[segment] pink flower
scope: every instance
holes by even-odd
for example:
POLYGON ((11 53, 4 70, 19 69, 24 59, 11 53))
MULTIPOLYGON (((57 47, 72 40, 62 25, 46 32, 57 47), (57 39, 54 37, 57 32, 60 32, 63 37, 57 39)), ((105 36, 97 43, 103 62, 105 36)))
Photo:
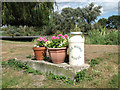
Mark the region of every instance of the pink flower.
POLYGON ((39 38, 42 40, 42 37, 39 38))
POLYGON ((47 42, 46 38, 44 41, 45 42, 47 42))
POLYGON ((57 37, 53 36, 52 35, 52 39, 55 39, 57 37))
POLYGON ((37 39, 37 41, 40 41, 40 39, 37 39))
POLYGON ((64 35, 61 34, 57 35, 62 37, 64 35))
POLYGON ((65 37, 68 39, 69 39, 69 37, 66 33, 64 36, 65 37))
POLYGON ((69 35, 65 34, 64 36, 67 37, 69 35))
POLYGON ((69 36, 65 37, 68 39, 69 39, 69 36))
POLYGON ((60 36, 63 38, 64 38, 64 36, 60 36))
POLYGON ((59 39, 59 37, 56 37, 56 39, 59 39))
POLYGON ((45 37, 41 38, 44 40, 45 40, 45 37))

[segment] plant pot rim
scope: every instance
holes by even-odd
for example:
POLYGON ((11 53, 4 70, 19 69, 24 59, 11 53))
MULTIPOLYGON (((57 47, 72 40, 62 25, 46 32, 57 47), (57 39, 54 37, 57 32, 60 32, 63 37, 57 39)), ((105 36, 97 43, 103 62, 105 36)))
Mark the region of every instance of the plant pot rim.
POLYGON ((67 47, 63 47, 59 48, 47 48, 50 50, 51 49, 52 50, 56 49, 57 50, 63 49, 67 49, 67 47))
POLYGON ((42 49, 46 49, 46 47, 33 47, 34 50, 42 49))

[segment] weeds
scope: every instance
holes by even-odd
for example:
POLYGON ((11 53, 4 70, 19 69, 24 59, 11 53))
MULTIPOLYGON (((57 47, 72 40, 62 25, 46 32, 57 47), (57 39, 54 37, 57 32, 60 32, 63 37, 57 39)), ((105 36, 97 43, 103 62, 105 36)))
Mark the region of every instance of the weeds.
POLYGON ((99 62, 103 60, 100 58, 94 58, 96 59, 91 59, 91 61, 89 63, 91 67, 94 67, 95 65, 101 63, 99 62))
MULTIPOLYGON (((45 74, 47 79, 60 80, 65 83, 71 84, 76 83, 76 84, 81 82, 82 81, 87 80, 85 81, 89 81, 94 80, 92 79, 98 77, 96 76, 101 76, 101 72, 96 71, 96 73, 95 71, 93 75, 92 73, 94 72, 88 73, 90 74, 86 73, 89 71, 85 69, 81 71, 76 73, 76 75, 73 81, 72 79, 71 81, 70 77, 68 77, 60 75, 55 75, 51 72, 48 72, 45 74)), ((2 61, 2 66, 4 67, 9 66, 17 70, 22 70, 26 73, 33 73, 35 75, 41 75, 44 73, 37 70, 35 70, 31 68, 26 64, 28 63, 23 63, 19 61, 15 61, 15 59, 10 59, 12 60, 8 60, 8 62, 2 61)), ((92 59, 89 63, 91 67, 91 68, 100 63, 102 60, 101 58, 94 58, 96 59, 92 59)), ((111 86, 112 87, 116 87, 116 79, 117 81, 116 76, 114 76, 109 82, 109 83, 111 86)), ((92 83, 95 85, 97 85, 97 82, 92 83)))
MULTIPOLYGON (((86 76, 86 71, 87 71, 85 68, 84 70, 76 73, 75 80, 70 80, 70 77, 67 78, 67 77, 59 75, 55 75, 52 73, 51 72, 47 73, 46 74, 46 75, 48 79, 61 80, 65 83, 69 83, 70 84, 74 82, 74 81, 79 82, 85 80, 87 78, 89 81, 92 80, 92 76, 90 75, 86 76)), ((23 63, 19 61, 15 61, 15 59, 10 59, 12 60, 8 60, 7 64, 4 60, 2 63, 3 68, 4 67, 8 65, 8 66, 12 67, 16 70, 24 70, 25 73, 33 73, 35 75, 39 75, 43 74, 43 73, 37 70, 35 70, 31 68, 26 64, 28 63, 23 63)), ((96 65, 97 64, 99 64, 102 59, 98 58, 94 59, 92 59, 90 63, 89 61, 90 66, 92 67, 96 65)))
POLYGON ((109 82, 111 88, 119 87, 118 86, 118 75, 115 74, 111 80, 109 82))
POLYGON ((30 54, 25 58, 31 58, 31 54, 30 54))
POLYGON ((43 73, 37 70, 35 70, 31 68, 27 65, 27 62, 23 63, 22 63, 19 61, 15 61, 15 59, 10 59, 12 60, 8 60, 7 64, 5 61, 2 61, 2 66, 4 66, 4 67, 8 65, 9 66, 15 69, 16 70, 24 70, 24 72, 29 73, 33 73, 35 75, 39 75, 43 74, 43 73))
POLYGON ((76 82, 79 82, 85 80, 86 76, 86 69, 84 69, 84 70, 76 73, 76 78, 75 76, 76 82))
POLYGON ((72 84, 74 81, 70 79, 70 77, 63 76, 59 75, 54 75, 54 74, 50 72, 48 73, 47 71, 46 75, 48 79, 61 80, 65 83, 72 84))

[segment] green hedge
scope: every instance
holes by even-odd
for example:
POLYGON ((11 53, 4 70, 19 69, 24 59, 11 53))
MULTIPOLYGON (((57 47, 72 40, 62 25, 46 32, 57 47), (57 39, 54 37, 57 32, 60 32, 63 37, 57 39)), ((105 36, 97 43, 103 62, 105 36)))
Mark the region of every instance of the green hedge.
POLYGON ((97 44, 110 45, 119 45, 120 43, 118 35, 119 37, 118 33, 119 35, 120 31, 118 30, 112 31, 104 29, 105 30, 99 31, 101 30, 93 30, 88 32, 88 36, 85 37, 85 43, 88 44, 97 44))
MULTIPOLYGON (((102 28, 101 29, 97 29, 93 30, 87 32, 87 34, 89 35, 85 36, 85 44, 96 44, 111 45, 118 45, 120 44, 119 37, 118 37, 120 33, 120 31, 118 30, 113 30, 102 28)), ((3 36, 40 36, 40 35, 44 36, 53 34, 55 35, 60 33, 62 32, 58 31, 50 33, 50 30, 47 30, 46 27, 42 28, 38 27, 34 27, 22 26, 17 27, 13 26, 7 26, 7 27, 0 29, 5 32, 2 33, 3 36)), ((69 32, 68 35, 70 36, 69 32)))
POLYGON ((41 35, 45 34, 45 32, 42 28, 38 27, 34 27, 22 26, 17 27, 15 26, 10 26, 10 25, 6 27, 1 29, 3 31, 5 31, 1 34, 4 36, 34 36, 41 35))

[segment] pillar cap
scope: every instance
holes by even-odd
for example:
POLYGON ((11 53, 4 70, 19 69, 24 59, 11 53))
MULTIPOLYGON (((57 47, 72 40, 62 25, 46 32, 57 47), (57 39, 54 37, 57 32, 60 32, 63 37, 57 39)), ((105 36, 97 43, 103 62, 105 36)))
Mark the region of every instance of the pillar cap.
POLYGON ((83 34, 83 32, 72 32, 69 34, 83 34))

